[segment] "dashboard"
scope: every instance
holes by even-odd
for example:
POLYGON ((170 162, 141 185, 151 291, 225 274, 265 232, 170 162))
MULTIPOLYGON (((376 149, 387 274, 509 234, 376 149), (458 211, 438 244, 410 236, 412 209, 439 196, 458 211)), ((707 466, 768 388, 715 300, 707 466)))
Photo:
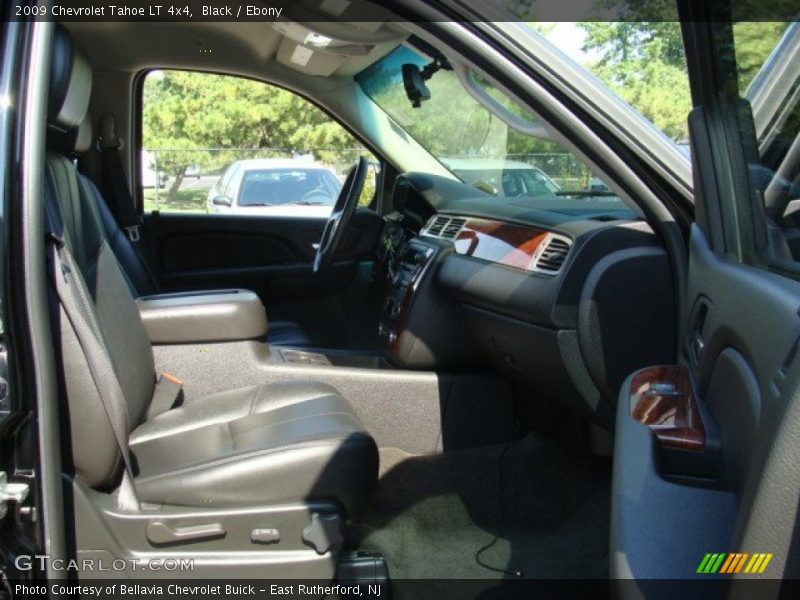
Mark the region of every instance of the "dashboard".
POLYGON ((641 366, 672 362, 676 333, 673 329, 676 301, 668 256, 651 228, 628 209, 569 211, 542 210, 492 196, 475 197, 475 188, 421 173, 399 176, 393 195, 398 214, 386 223, 378 256, 384 272, 384 293, 377 335, 393 362, 406 368, 436 369, 488 367, 500 371, 534 394, 530 397, 557 403, 610 426, 618 390, 626 376, 641 366))
POLYGON ((557 274, 565 259, 573 242, 569 237, 535 227, 479 218, 450 217, 446 215, 439 215, 433 217, 421 232, 422 236, 453 240, 454 253, 529 271, 550 274, 557 274))

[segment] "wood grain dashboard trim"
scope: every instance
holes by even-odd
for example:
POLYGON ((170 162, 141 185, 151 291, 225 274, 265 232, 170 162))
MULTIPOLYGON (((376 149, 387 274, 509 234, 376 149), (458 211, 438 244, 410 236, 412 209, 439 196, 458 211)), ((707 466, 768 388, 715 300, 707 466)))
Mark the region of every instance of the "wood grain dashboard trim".
POLYGON ((455 250, 457 254, 473 257, 509 266, 528 270, 532 270, 532 263, 536 252, 548 236, 548 232, 534 227, 482 219, 470 218, 465 224, 454 240, 455 250))
POLYGON ((632 378, 630 408, 632 418, 648 426, 654 433, 662 446, 701 451, 705 448, 705 428, 693 393, 688 368, 681 366, 655 366, 640 371, 632 378))

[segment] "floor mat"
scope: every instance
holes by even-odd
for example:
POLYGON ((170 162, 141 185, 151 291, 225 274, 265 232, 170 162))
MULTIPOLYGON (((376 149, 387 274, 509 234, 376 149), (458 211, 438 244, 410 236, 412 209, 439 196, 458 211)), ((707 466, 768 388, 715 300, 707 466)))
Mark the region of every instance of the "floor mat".
POLYGON ((354 530, 355 545, 360 549, 381 553, 386 559, 391 579, 496 579, 514 577, 501 571, 521 571, 526 578, 606 578, 608 571, 610 460, 581 455, 554 442, 532 435, 510 444, 503 454, 503 445, 450 452, 434 456, 412 456, 395 449, 381 450, 382 476, 373 506, 365 521, 354 530), (482 567, 476 560, 475 553, 495 537, 499 535, 498 541, 481 555, 480 561, 499 570, 482 567), (502 500, 498 494, 498 478, 502 453, 502 500))

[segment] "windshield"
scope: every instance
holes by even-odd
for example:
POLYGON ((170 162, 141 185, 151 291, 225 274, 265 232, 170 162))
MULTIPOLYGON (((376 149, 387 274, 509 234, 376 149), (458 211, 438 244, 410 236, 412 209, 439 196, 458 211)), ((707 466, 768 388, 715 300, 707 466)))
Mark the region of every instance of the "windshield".
POLYGON ((474 165, 466 165, 462 167, 451 167, 452 172, 464 182, 473 185, 487 184, 492 189, 486 190, 495 195, 519 197, 525 196, 532 197, 546 196, 553 197, 562 189, 547 176, 536 168, 523 166, 487 168, 481 165, 479 160, 476 160, 474 165))
POLYGON ((239 206, 257 206, 286 204, 333 205, 341 188, 341 184, 330 172, 320 169, 294 169, 276 169, 254 170, 245 172, 241 185, 238 200, 239 206))
POLYGON ((491 98, 527 127, 525 134, 508 125, 467 91, 455 72, 446 65, 426 79, 425 84, 430 92, 430 97, 414 108, 407 95, 402 73, 403 65, 414 65, 424 70, 433 60, 408 46, 401 46, 356 76, 357 81, 367 95, 374 101, 400 126, 459 179, 488 194, 502 198, 513 198, 532 207, 562 212, 578 213, 600 209, 604 211, 628 211, 627 206, 579 159, 558 143, 548 138, 549 134, 531 114, 486 80, 476 75, 475 80, 491 98))

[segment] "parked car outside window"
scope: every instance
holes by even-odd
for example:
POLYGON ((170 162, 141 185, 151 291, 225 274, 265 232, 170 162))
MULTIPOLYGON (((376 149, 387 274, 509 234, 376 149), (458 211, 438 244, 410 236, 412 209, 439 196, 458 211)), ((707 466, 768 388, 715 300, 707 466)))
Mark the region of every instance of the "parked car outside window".
POLYGON ((208 213, 247 214, 268 216, 295 216, 328 217, 343 185, 329 168, 304 160, 255 159, 234 162, 209 192, 206 205, 208 213))

